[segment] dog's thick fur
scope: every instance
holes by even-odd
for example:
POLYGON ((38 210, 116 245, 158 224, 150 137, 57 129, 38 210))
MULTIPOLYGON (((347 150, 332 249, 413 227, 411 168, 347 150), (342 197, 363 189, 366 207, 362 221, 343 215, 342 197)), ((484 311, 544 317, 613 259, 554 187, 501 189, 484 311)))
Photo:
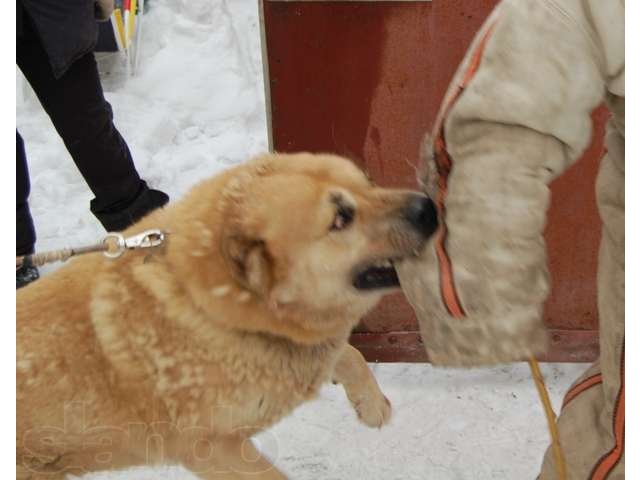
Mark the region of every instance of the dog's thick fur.
POLYGON ((150 215, 124 233, 128 235, 159 227, 168 233, 164 246, 129 252, 116 261, 95 253, 81 258, 17 292, 17 478, 61 478, 66 474, 158 463, 181 463, 202 478, 285 478, 254 449, 249 436, 281 419, 303 402, 315 396, 322 383, 332 379, 342 384, 363 423, 378 428, 390 418, 390 405, 378 387, 361 355, 346 342, 358 319, 378 301, 385 289, 359 290, 352 286, 355 270, 370 261, 411 255, 425 240, 402 215, 412 192, 375 188, 355 166, 338 156, 300 154, 292 155, 266 155, 216 176, 193 189, 181 202, 150 215), (338 216, 341 210, 356 214, 353 219, 338 216))

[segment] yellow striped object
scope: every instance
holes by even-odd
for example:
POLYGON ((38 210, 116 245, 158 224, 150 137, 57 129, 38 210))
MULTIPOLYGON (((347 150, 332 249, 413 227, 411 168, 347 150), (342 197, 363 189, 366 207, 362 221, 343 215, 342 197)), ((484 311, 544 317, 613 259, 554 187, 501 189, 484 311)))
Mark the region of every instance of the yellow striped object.
POLYGON ((126 40, 125 32, 122 14, 121 10, 118 7, 113 13, 115 20, 118 32, 117 32, 119 36, 121 43, 126 50, 128 43, 126 40))

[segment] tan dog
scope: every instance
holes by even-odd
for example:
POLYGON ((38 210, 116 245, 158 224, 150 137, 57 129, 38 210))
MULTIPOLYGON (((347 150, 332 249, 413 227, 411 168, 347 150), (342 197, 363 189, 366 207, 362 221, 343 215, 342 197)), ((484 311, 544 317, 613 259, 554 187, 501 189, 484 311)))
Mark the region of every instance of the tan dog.
POLYGON ((69 265, 17 292, 17 478, 62 478, 65 474, 164 463, 181 464, 203 478, 284 478, 253 446, 249 437, 290 413, 299 404, 314 397, 323 383, 333 379, 343 385, 362 422, 376 428, 388 421, 391 409, 359 352, 346 343, 352 327, 389 289, 399 285, 391 262, 416 253, 435 228, 435 214, 430 200, 413 192, 375 188, 355 166, 343 158, 329 155, 266 155, 224 173, 194 188, 183 200, 142 220, 124 234, 156 227, 168 232, 166 244, 151 250, 129 252, 117 261, 94 254, 72 261, 69 265))

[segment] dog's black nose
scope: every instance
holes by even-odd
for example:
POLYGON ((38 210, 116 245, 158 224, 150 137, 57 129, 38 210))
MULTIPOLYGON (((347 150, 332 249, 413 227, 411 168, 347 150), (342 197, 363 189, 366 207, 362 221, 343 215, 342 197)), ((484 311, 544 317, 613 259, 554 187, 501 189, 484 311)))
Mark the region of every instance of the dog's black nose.
POLYGON ((415 194, 410 199, 405 209, 404 216, 405 218, 412 226, 426 237, 430 237, 435 231, 438 225, 438 218, 437 211, 433 202, 427 197, 423 195, 415 194))

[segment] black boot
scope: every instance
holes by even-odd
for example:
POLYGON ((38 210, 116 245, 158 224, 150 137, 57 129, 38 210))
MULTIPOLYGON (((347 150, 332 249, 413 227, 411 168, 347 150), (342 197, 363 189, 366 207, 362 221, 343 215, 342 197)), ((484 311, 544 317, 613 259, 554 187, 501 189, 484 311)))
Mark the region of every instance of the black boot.
POLYGON ((131 200, 125 202, 121 202, 106 209, 98 211, 94 210, 95 202, 91 201, 91 210, 107 231, 110 232, 122 231, 135 223, 150 212, 167 204, 169 200, 169 196, 165 193, 159 190, 149 189, 145 182, 141 180, 141 186, 135 197, 131 200))
POLYGON ((21 288, 38 279, 39 277, 39 272, 37 268, 29 263, 26 263, 16 269, 16 289, 21 288))

